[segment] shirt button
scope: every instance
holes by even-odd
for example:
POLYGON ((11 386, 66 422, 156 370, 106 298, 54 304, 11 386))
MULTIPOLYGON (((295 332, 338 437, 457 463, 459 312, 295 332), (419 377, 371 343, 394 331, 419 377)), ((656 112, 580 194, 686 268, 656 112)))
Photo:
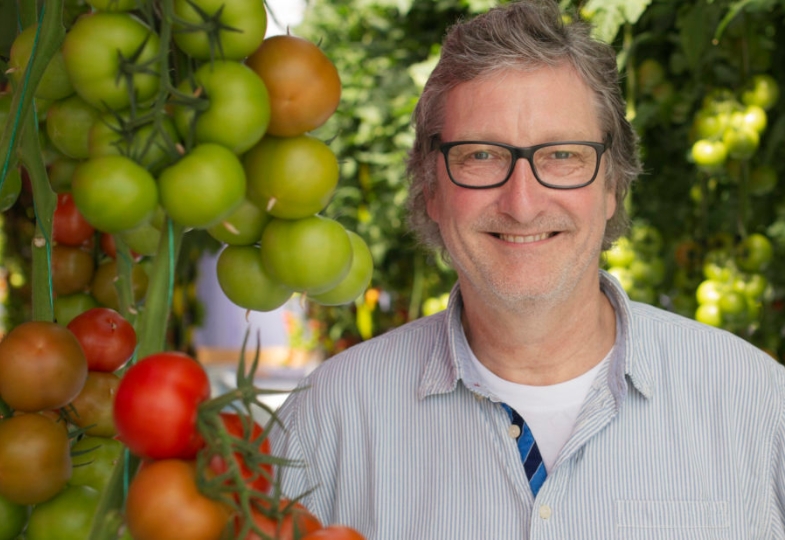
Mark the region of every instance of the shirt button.
POLYGON ((514 424, 511 424, 508 429, 508 432, 509 436, 516 439, 521 435, 521 431, 520 427, 514 424))
POLYGON ((546 505, 541 505, 539 509, 539 515, 541 519, 546 520, 550 518, 552 514, 552 510, 550 506, 546 505))
POLYGON ((478 401, 481 402, 486 398, 482 395, 478 393, 473 393, 474 398, 478 401))

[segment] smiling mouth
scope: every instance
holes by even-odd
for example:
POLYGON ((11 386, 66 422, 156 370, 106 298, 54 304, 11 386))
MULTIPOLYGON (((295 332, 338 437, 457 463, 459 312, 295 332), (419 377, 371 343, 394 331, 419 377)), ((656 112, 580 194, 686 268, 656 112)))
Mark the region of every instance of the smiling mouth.
POLYGON ((537 242, 544 240, 556 235, 556 232, 549 232, 535 235, 527 235, 495 234, 496 237, 504 241, 508 242, 521 244, 537 242))

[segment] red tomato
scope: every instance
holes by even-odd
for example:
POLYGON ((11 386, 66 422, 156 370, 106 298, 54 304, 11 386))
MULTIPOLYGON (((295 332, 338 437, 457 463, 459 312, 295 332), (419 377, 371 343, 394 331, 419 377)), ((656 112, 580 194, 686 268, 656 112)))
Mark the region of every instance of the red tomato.
POLYGON ((244 540, 262 540, 262 538, 274 538, 278 540, 292 540, 300 538, 307 534, 322 528, 321 522, 300 503, 293 503, 283 498, 279 505, 279 511, 275 515, 264 513, 253 507, 251 517, 254 523, 266 537, 261 537, 252 530, 245 536, 244 540))
POLYGON ((53 216, 53 240, 61 244, 77 247, 90 240, 94 234, 95 230, 84 218, 76 206, 70 193, 62 193, 57 196, 57 204, 53 216))
POLYGON ((343 525, 332 525, 315 531, 303 536, 301 540, 365 540, 364 536, 354 529, 343 525))
POLYGON ((133 538, 139 540, 219 540, 230 518, 230 512, 225 505, 202 494, 197 487, 195 466, 193 462, 171 459, 148 462, 138 471, 129 487, 126 504, 126 522, 133 538))
POLYGON ((137 342, 136 332, 131 324, 115 310, 104 307, 97 307, 88 310, 72 319, 67 327, 74 335, 81 345, 88 363, 89 370, 95 371, 112 372, 118 369, 130 359, 135 349, 137 342))
POLYGON ((114 420, 118 437, 136 456, 153 459, 165 459, 169 458, 192 459, 204 443, 196 429, 198 405, 210 397, 210 381, 205 371, 199 363, 187 355, 177 352, 163 352, 147 356, 126 371, 117 390, 114 406, 114 420))
MULTIPOLYGON (((235 413, 221 413, 220 416, 228 433, 234 437, 254 442, 259 441, 258 454, 265 455, 270 455, 270 441, 265 437, 263 438, 263 428, 254 421, 250 436, 247 433, 248 427, 245 423, 249 420, 235 413)), ((234 457, 239 466, 242 476, 246 481, 248 486, 255 490, 266 493, 270 486, 270 478, 272 474, 272 464, 261 467, 267 474, 257 474, 246 465, 241 453, 235 452, 234 457)), ((210 469, 217 475, 227 472, 227 464, 221 456, 214 456, 210 462, 210 469)))

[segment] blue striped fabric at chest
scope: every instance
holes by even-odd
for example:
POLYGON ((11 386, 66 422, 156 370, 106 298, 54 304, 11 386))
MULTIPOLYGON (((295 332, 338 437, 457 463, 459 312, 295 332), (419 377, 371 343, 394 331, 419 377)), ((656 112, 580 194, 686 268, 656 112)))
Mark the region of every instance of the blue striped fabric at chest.
POLYGON ((521 416, 515 410, 505 403, 501 404, 510 417, 512 424, 518 428, 516 440, 518 448, 527 478, 530 486, 535 497, 545 480, 547 473, 539 450, 535 440, 529 427, 521 416))

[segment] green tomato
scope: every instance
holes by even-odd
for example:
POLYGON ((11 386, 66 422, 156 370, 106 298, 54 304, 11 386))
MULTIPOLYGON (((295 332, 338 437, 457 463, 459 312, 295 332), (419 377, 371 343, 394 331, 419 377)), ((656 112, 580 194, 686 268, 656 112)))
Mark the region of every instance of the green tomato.
POLYGON ((163 117, 160 131, 153 122, 146 123, 134 130, 128 129, 129 115, 121 115, 120 120, 114 113, 106 113, 94 122, 89 132, 89 153, 90 157, 109 155, 123 155, 130 158, 144 167, 154 173, 172 161, 171 153, 167 150, 180 140, 171 118, 163 117))
POLYGON ((779 96, 779 86, 776 80, 770 74, 759 74, 752 77, 750 82, 743 91, 741 97, 741 101, 746 105, 756 105, 766 110, 770 109, 777 103, 779 96))
POLYGON ((103 492, 111 477, 116 464, 123 458, 124 445, 116 439, 106 437, 84 436, 71 447, 73 470, 69 485, 76 486, 76 485, 87 486, 94 489, 99 493, 103 492))
POLYGON ((751 128, 744 125, 739 127, 731 127, 726 130, 723 135, 722 140, 730 157, 738 159, 750 159, 758 149, 760 138, 758 132, 751 128))
POLYGON ((725 283, 710 279, 702 281, 696 291, 696 299, 699 304, 718 304, 722 296, 728 289, 725 283))
POLYGON ((653 257, 659 255, 663 244, 663 239, 661 233, 653 226, 641 223, 634 223, 631 229, 630 238, 635 251, 647 257, 653 257))
POLYGON ((246 187, 245 173, 238 157, 229 149, 218 144, 206 143, 194 148, 179 161, 163 170, 159 178, 159 191, 163 208, 173 221, 187 227, 208 228, 218 223, 237 209, 244 199, 246 187))
POLYGON ((271 218, 268 214, 246 198, 241 203, 232 213, 219 223, 207 229, 209 235, 221 242, 231 245, 249 245, 257 243, 261 237, 264 227, 271 218))
POLYGON ((19 536, 27 523, 29 508, 28 506, 15 503, 0 495, 0 540, 14 540, 19 536))
POLYGON ((244 64, 233 61, 217 61, 203 65, 194 73, 193 82, 187 78, 179 85, 178 90, 187 94, 195 94, 198 87, 207 97, 208 105, 206 109, 196 114, 193 109, 183 105, 177 105, 174 110, 175 125, 183 138, 189 140, 193 123, 194 143, 215 143, 225 146, 237 154, 245 153, 263 137, 270 120, 270 108, 268 92, 260 77, 244 64))
POLYGON ((757 301, 761 299, 768 288, 768 280, 762 273, 753 273, 749 274, 742 274, 733 281, 733 289, 744 294, 749 298, 757 301))
POLYGON ((66 156, 78 160, 89 158, 89 133, 92 126, 100 115, 100 112, 77 95, 73 95, 69 97, 51 104, 47 111, 46 132, 51 143, 57 150, 66 156))
POLYGON ((727 128, 730 122, 730 114, 726 112, 715 112, 711 110, 700 109, 693 120, 693 128, 695 136, 699 139, 712 139, 721 135, 727 128))
POLYGON ((137 8, 138 4, 137 0, 87 0, 87 3, 91 5, 96 11, 131 11, 137 8))
POLYGON ((70 192, 73 173, 80 161, 61 155, 53 160, 47 168, 47 172, 50 184, 53 190, 58 194, 70 192))
POLYGON ((748 301, 746 296, 738 291, 730 290, 725 290, 720 297, 718 303, 724 321, 728 323, 735 324, 740 323, 745 321, 747 317, 747 309, 748 301))
POLYGON ((713 169, 718 167, 724 164, 727 158, 728 154, 725 144, 721 141, 713 141, 705 139, 700 139, 694 143, 691 149, 691 155, 695 163, 702 168, 713 169))
POLYGON ((604 254, 605 260, 610 267, 614 267, 625 268, 629 266, 635 258, 635 252, 629 238, 625 237, 620 237, 604 254))
POLYGON ((26 540, 82 540, 89 538, 93 520, 100 500, 100 495, 95 489, 85 486, 68 486, 53 498, 43 503, 36 505, 31 513, 26 533, 26 540))
POLYGON ((267 25, 267 17, 264 4, 256 0, 234 0, 230 3, 223 0, 174 0, 174 15, 184 22, 195 25, 204 24, 205 20, 198 10, 206 14, 209 20, 216 20, 215 25, 221 25, 217 34, 220 44, 215 50, 211 47, 210 36, 207 31, 187 29, 176 19, 173 29, 173 38, 178 47, 189 56, 201 60, 225 59, 230 60, 241 60, 253 53, 261 44, 265 36, 267 25))
POLYGON ((134 228, 120 232, 118 236, 127 244, 131 251, 139 255, 146 256, 152 256, 156 254, 160 243, 161 231, 153 225, 150 221, 146 221, 134 228))
POLYGON ((122 156, 103 156, 90 159, 80 164, 74 172, 72 183, 72 195, 77 207, 87 221, 98 230, 114 234, 137 227, 150 217, 158 205, 158 192, 155 181, 148 171, 130 159, 122 156))
POLYGON ((704 324, 719 328, 723 325, 722 313, 719 306, 716 304, 700 304, 697 308, 695 314, 695 319, 704 324))
POLYGON ((348 273, 336 286, 325 292, 318 294, 312 294, 307 298, 322 305, 332 306, 346 304, 353 301, 365 291, 370 283, 373 272, 373 260, 370 250, 364 240, 355 232, 347 230, 352 246, 352 262, 348 273))
MULTIPOLYGON (((36 98, 51 100, 59 100, 69 96, 75 91, 69 80, 61 51, 57 50, 54 54, 46 67, 34 94, 36 98)), ((11 76, 17 89, 21 89, 24 82, 25 72, 32 52, 38 26, 34 25, 26 28, 15 38, 11 46, 8 66, 11 70, 11 76)))
POLYGON ((54 300, 54 312, 56 323, 66 326, 76 316, 90 309, 98 306, 97 300, 87 293, 80 292, 67 295, 58 295, 54 300))
POLYGON ((736 263, 742 270, 755 273, 760 272, 766 268, 772 259, 773 255, 773 248, 769 239, 761 233, 753 233, 748 236, 739 243, 735 257, 736 263))
POLYGON ((272 278, 262 265, 261 250, 255 246, 230 246, 225 248, 218 257, 216 272, 219 285, 229 300, 240 307, 251 310, 265 312, 274 310, 286 303, 292 295, 294 291, 289 287, 272 278))
POLYGON ((737 112, 732 115, 731 121, 731 125, 745 127, 751 129, 761 135, 766 128, 768 121, 767 114, 762 107, 755 105, 749 105, 742 111, 737 112))
POLYGON ((336 156, 328 146, 316 138, 306 135, 282 138, 268 135, 244 155, 244 165, 248 181, 248 198, 273 216, 286 219, 300 219, 317 213, 327 206, 337 185, 339 177, 339 168, 336 156))
POLYGON ((309 295, 323 293, 336 286, 348 274, 352 260, 352 245, 348 234, 341 224, 336 221, 316 215, 297 220, 272 219, 265 228, 261 239, 262 261, 265 269, 271 277, 297 291, 305 292, 309 295))
POLYGON ((706 253, 702 268, 703 274, 706 279, 722 282, 727 282, 731 280, 735 272, 734 261, 729 251, 723 248, 715 248, 706 253))
POLYGON ((635 281, 631 272, 628 268, 622 267, 612 266, 607 269, 607 271, 610 275, 617 279, 624 290, 629 294, 635 285, 635 281))
POLYGON ((142 105, 151 100, 158 93, 160 77, 157 71, 157 59, 160 52, 160 41, 157 35, 136 17, 123 12, 93 12, 79 18, 67 33, 62 48, 62 52, 68 75, 77 93, 88 103, 103 110, 122 111, 131 105, 131 93, 135 96, 136 103, 142 105), (123 62, 130 62, 133 57, 133 69, 137 70, 130 76, 131 88, 124 74, 129 68, 123 66, 123 62), (139 66, 146 66, 144 71, 139 66))

